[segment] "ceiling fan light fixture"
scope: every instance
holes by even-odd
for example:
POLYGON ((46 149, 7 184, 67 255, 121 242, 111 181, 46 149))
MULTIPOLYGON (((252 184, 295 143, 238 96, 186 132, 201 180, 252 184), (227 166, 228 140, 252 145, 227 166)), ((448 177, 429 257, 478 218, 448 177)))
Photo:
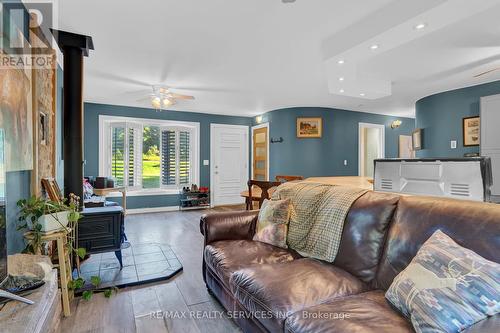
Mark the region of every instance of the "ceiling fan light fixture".
POLYGON ((174 104, 172 100, 169 98, 164 98, 162 101, 162 103, 164 107, 168 107, 174 104))
POLYGON ((153 98, 152 96, 151 102, 152 106, 156 109, 160 109, 161 107, 161 100, 158 96, 154 96, 153 98))

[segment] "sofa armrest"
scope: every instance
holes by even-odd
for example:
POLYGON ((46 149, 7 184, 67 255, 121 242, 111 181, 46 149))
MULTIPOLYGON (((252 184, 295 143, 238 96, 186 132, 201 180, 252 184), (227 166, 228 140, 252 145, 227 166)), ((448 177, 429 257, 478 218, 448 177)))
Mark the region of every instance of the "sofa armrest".
POLYGON ((498 328, 500 327, 500 314, 491 317, 489 317, 479 322, 464 330, 462 331, 465 333, 493 333, 498 332, 498 328))
POLYGON ((220 240, 231 240, 252 239, 255 232, 255 226, 258 215, 258 211, 235 211, 233 212, 223 212, 206 214, 201 217, 200 222, 200 231, 205 237, 205 245, 220 240))

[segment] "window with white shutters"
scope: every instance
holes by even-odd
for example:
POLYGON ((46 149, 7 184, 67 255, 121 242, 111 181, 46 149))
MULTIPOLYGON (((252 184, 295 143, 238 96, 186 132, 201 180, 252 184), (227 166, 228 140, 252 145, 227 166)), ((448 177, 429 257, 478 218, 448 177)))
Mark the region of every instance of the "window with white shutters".
POLYGON ((100 150, 101 159, 100 164, 100 174, 114 178, 116 186, 124 186, 131 190, 142 190, 146 191, 166 189, 180 189, 184 186, 188 186, 198 181, 199 165, 197 147, 198 147, 199 127, 198 123, 188 123, 184 127, 182 122, 158 121, 119 117, 103 116, 103 121, 100 120, 101 146, 109 149, 100 150))
POLYGON ((141 135, 142 127, 136 124, 116 123, 111 125, 111 137, 110 176, 115 179, 116 186, 125 186, 130 188, 140 187, 141 164, 140 161, 141 151, 138 145, 141 139, 141 135))
POLYGON ((190 143, 191 131, 180 128, 167 128, 162 131, 162 185, 168 187, 180 187, 190 185, 192 177, 191 158, 191 152, 192 148, 190 143))
POLYGON ((177 184, 176 178, 177 170, 176 147, 176 132, 173 130, 162 130, 162 150, 161 154, 162 160, 162 186, 176 186, 177 184))
POLYGON ((125 127, 118 124, 111 128, 111 175, 115 180, 117 186, 124 186, 125 164, 125 149, 126 144, 125 139, 125 127))

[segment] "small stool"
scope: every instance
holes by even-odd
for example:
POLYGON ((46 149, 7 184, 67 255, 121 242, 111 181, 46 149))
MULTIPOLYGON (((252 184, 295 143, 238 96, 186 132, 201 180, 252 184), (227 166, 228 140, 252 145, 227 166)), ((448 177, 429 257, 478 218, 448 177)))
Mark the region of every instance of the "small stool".
MULTIPOLYGON (((70 316, 70 298, 73 299, 73 292, 68 291, 68 283, 72 280, 70 258, 70 254, 67 250, 68 235, 71 231, 70 227, 65 229, 41 234, 41 242, 45 242, 44 243, 56 240, 58 254, 59 264, 53 266, 59 268, 59 279, 61 290, 62 298, 63 312, 65 317, 70 316)), ((32 240, 34 236, 33 232, 28 232, 23 235, 28 240, 32 240)))

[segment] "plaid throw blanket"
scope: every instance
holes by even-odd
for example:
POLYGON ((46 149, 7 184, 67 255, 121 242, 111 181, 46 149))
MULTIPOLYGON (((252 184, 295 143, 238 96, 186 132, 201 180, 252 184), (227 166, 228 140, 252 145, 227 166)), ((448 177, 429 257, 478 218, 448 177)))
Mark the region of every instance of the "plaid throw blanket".
POLYGON ((289 247, 295 250, 303 256, 315 258, 329 262, 334 262, 339 248, 343 229, 344 221, 351 206, 366 190, 348 187, 315 183, 283 183, 273 194, 272 199, 290 199, 292 208, 287 239, 289 247))

